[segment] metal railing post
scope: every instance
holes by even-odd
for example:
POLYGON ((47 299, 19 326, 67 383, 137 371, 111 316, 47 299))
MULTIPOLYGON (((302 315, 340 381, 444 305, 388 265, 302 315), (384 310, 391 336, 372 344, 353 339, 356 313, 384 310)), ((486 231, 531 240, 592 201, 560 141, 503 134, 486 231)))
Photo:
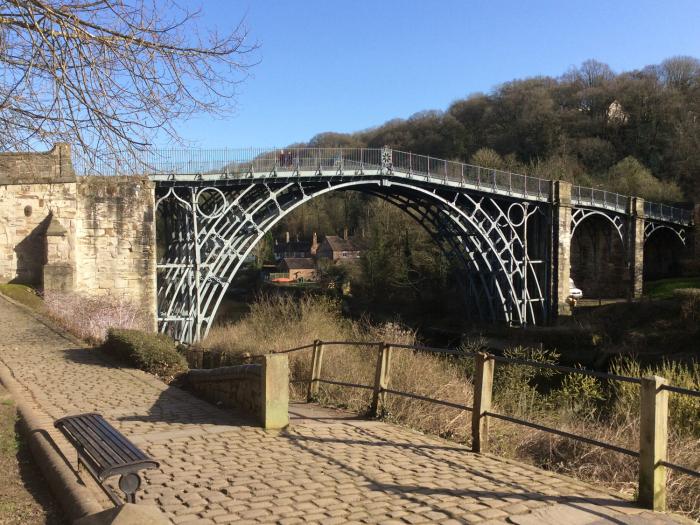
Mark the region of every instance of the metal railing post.
POLYGON ((660 388, 668 383, 666 379, 658 376, 652 376, 641 379, 640 392, 640 435, 638 500, 641 505, 656 511, 666 511, 666 469, 663 464, 667 459, 668 424, 668 391, 660 388))
POLYGON ((372 401, 369 412, 372 417, 376 417, 382 413, 385 407, 386 393, 385 391, 388 386, 391 356, 391 346, 384 343, 378 343, 378 350, 377 365, 376 367, 372 401))
POLYGON ((317 399, 319 388, 319 383, 321 372, 324 347, 323 342, 319 340, 315 340, 313 344, 312 357, 312 365, 311 376, 308 389, 307 398, 307 402, 311 402, 317 399))
POLYGON ((472 414, 472 452, 483 453, 488 452, 488 441, 489 421, 487 413, 491 410, 494 371, 495 361, 491 356, 485 353, 478 353, 475 357, 474 402, 472 414))

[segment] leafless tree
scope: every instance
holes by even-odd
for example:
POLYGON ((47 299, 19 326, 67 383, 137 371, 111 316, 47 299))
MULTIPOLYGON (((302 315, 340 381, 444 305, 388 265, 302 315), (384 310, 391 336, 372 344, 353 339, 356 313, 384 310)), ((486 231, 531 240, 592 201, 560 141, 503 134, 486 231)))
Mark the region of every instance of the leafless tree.
POLYGON ((256 48, 241 21, 224 35, 202 26, 200 11, 181 6, 174 0, 0 0, 0 149, 5 150, 35 149, 59 141, 71 142, 88 159, 94 160, 120 152, 135 153, 147 146, 157 132, 180 140, 176 122, 195 114, 225 114, 235 107, 236 87, 253 63, 251 52, 256 48))

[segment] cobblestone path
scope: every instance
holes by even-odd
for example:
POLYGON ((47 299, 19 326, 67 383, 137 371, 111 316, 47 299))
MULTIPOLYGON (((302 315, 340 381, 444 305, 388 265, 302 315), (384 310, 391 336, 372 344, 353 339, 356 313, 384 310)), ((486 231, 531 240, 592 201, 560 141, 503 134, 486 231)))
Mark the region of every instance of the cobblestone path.
POLYGON ((174 523, 409 523, 516 523, 522 525, 612 523, 672 523, 675 518, 636 509, 629 504, 591 486, 503 459, 472 454, 465 448, 385 423, 352 419, 337 412, 302 405, 292 407, 293 425, 282 433, 266 433, 243 418, 218 409, 178 389, 167 386, 142 372, 117 367, 98 351, 79 346, 0 297, 0 365, 6 366, 23 389, 25 398, 45 419, 47 428, 69 459, 76 454, 52 428, 52 420, 67 414, 91 411, 99 412, 161 464, 160 470, 147 471, 141 501, 158 505, 174 523))

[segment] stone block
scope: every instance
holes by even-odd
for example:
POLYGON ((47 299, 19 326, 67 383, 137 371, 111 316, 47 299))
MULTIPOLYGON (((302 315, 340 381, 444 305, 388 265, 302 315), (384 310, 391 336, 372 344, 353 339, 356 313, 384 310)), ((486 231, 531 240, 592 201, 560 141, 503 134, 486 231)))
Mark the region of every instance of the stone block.
POLYGON ((43 287, 45 291, 68 292, 75 290, 75 267, 71 264, 46 264, 43 268, 43 287))
POLYGON ((289 367, 287 354, 268 354, 263 357, 263 368, 262 381, 263 397, 261 407, 261 420, 265 429, 282 429, 289 425, 288 409, 289 405, 289 367))

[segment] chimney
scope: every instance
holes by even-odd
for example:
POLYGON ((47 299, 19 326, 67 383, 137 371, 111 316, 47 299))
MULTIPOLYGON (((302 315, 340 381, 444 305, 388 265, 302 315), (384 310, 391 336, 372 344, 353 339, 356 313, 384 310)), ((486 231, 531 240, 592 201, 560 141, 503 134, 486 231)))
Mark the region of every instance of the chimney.
POLYGON ((315 256, 318 248, 318 243, 317 236, 316 232, 313 232, 311 248, 310 249, 310 253, 315 256))
POLYGON ((343 232, 343 238, 344 240, 348 240, 348 230, 347 226, 345 226, 343 232))
POLYGON ((285 242, 288 244, 290 241, 290 235, 288 230, 285 234, 285 242))

